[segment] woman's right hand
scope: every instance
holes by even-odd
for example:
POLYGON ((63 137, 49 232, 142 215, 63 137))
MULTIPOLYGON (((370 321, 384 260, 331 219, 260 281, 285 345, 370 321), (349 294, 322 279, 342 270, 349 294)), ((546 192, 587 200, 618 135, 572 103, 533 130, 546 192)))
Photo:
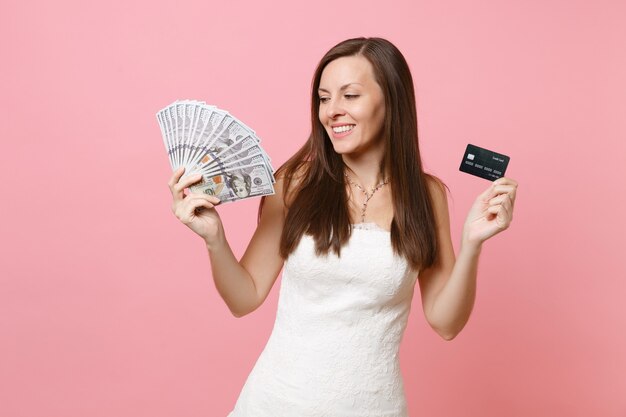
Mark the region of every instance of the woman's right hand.
POLYGON ((180 221, 205 240, 208 246, 217 243, 223 236, 223 229, 221 220, 214 206, 221 202, 217 197, 204 194, 194 193, 184 194, 184 189, 201 180, 202 174, 197 174, 191 175, 180 180, 186 168, 181 167, 173 173, 168 183, 173 198, 172 211, 180 221))

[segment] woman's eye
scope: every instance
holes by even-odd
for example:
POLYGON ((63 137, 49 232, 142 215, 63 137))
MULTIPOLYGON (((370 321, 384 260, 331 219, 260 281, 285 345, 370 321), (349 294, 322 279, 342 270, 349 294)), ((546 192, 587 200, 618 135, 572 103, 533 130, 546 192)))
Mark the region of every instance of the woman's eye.
POLYGON ((359 97, 359 95, 353 94, 346 94, 343 96, 347 99, 354 99, 359 97))
POLYGON ((320 97, 319 99, 320 103, 325 103, 329 100, 331 99, 328 97, 320 97))

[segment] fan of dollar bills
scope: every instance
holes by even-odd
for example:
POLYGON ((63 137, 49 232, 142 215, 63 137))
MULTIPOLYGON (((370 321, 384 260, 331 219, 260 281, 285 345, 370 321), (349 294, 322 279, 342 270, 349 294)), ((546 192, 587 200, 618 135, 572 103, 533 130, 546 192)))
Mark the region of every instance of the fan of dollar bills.
POLYGON ((202 180, 189 188, 196 193, 204 193, 217 196, 222 203, 258 196, 274 194, 274 170, 266 153, 260 146, 260 141, 254 131, 226 111, 200 101, 188 100, 178 100, 161 110, 156 114, 172 169, 176 170, 182 166, 185 166, 185 176, 202 173, 202 180))

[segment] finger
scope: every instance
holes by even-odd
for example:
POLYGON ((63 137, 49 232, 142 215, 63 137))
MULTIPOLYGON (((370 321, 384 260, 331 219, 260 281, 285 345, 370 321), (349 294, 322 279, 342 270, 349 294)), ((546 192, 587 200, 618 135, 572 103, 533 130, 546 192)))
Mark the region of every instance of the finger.
POLYGON ((509 201, 510 201, 512 205, 516 202, 515 201, 517 189, 515 186, 503 186, 506 187, 514 187, 512 188, 499 190, 503 192, 503 193, 499 195, 507 197, 509 201))
POLYGON ((507 194, 505 199, 503 200, 502 205, 507 212, 511 219, 512 219, 514 203, 515 202, 511 199, 510 194, 507 194))
POLYGON ((183 174, 185 170, 185 166, 181 166, 173 172, 168 182, 168 186, 169 186, 171 190, 173 186, 178 182, 180 178, 183 174))
POLYGON ((494 182, 492 182, 492 183, 489 188, 488 188, 479 196, 481 200, 485 202, 490 200, 494 197, 500 194, 498 187, 500 187, 500 185, 494 182))
POLYGON ((495 197, 491 198, 488 202, 489 205, 507 204, 511 209, 514 205, 514 192, 509 193, 501 194, 495 197))
POLYGON ((185 171, 185 167, 183 166, 175 170, 170 178, 168 182, 168 186, 175 202, 185 197, 181 190, 177 190, 176 185, 185 171))
POLYGON ((512 209, 513 205, 513 201, 510 194, 506 193, 495 197, 490 200, 489 201, 489 208, 503 206, 507 208, 507 210, 512 209))
POLYGON ((495 206, 491 206, 486 210, 492 217, 488 220, 496 219, 496 224, 498 224, 501 229, 507 229, 512 219, 510 214, 505 205, 497 205, 495 206))
POLYGON ((516 181, 511 178, 506 177, 502 177, 493 181, 496 185, 512 185, 516 187, 518 186, 518 185, 517 181, 516 181))
POLYGON ((203 198, 212 203, 216 205, 222 202, 221 201, 217 196, 207 194, 190 192, 187 196, 187 198, 192 198, 199 197, 203 198))
POLYGON ((195 183, 196 183, 202 179, 202 174, 195 174, 180 178, 179 182, 174 185, 174 189, 177 194, 177 195, 181 195, 184 189, 188 188, 190 186, 195 183))
POLYGON ((505 177, 501 177, 493 182, 496 187, 502 185, 512 186, 514 191, 512 193, 513 200, 515 199, 516 191, 518 187, 518 182, 510 178, 505 177))
POLYGON ((187 223, 193 220, 193 219, 201 210, 206 209, 213 209, 215 205, 203 199, 196 199, 191 201, 190 201, 182 207, 180 208, 180 212, 176 213, 177 217, 184 223, 187 223))
POLYGON ((187 199, 192 200, 200 198, 214 205, 217 205, 222 202, 219 198, 213 195, 197 193, 190 193, 184 198, 187 199))
POLYGON ((501 211, 500 209, 497 215, 496 215, 499 222, 503 229, 504 229, 508 228, 512 220, 512 209, 508 200, 506 201, 501 206, 501 211))
POLYGON ((186 204, 188 204, 196 206, 203 205, 207 208, 214 208, 217 204, 213 203, 205 198, 195 198, 188 201, 190 202, 186 204))
POLYGON ((501 205, 508 213, 512 215, 514 205, 514 201, 511 199, 510 194, 505 194, 503 199, 501 205))
POLYGON ((506 194, 502 194, 492 198, 488 201, 489 205, 496 205, 504 203, 502 202, 510 198, 508 193, 506 194))
POLYGON ((514 199, 516 191, 516 186, 510 185, 502 185, 494 184, 487 196, 486 200, 489 200, 494 197, 508 193, 511 194, 514 199))
POLYGON ((198 200, 210 202, 213 205, 219 204, 220 200, 216 197, 198 193, 192 193, 180 198, 174 198, 172 205, 172 210, 178 217, 186 215, 189 213, 188 205, 193 202, 198 200))
POLYGON ((215 205, 210 202, 203 199, 198 199, 191 202, 190 201, 189 207, 190 211, 194 211, 200 208, 213 209, 215 205))

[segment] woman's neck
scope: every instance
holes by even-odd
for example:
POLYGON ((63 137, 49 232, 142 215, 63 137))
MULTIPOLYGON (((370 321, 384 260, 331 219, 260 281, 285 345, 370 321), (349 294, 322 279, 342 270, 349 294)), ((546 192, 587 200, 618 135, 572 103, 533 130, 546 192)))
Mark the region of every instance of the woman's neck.
POLYGON ((365 189, 370 190, 389 178, 389 174, 384 174, 380 171, 381 159, 372 157, 368 158, 367 157, 355 158, 348 155, 341 155, 346 166, 346 172, 354 183, 355 182, 365 189))

